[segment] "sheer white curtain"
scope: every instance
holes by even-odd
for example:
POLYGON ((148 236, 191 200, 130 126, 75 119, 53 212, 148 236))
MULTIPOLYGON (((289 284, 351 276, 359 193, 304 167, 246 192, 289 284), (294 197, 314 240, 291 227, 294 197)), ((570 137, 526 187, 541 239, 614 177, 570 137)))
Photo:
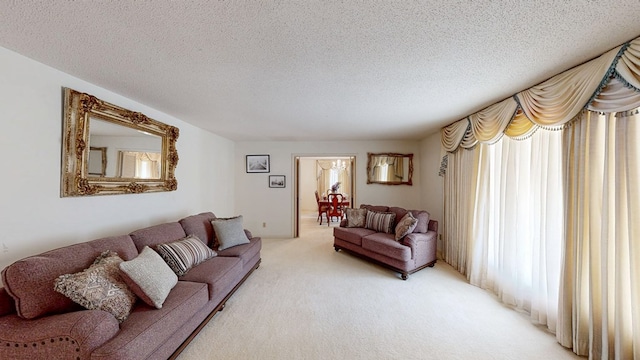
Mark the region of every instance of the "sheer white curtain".
POLYGON ((559 308, 558 341, 580 355, 588 355, 590 359, 640 359, 640 145, 639 115, 623 113, 603 115, 593 112, 585 112, 583 118, 565 131, 566 187, 566 207, 567 235, 564 256, 559 308))
POLYGON ((505 303, 529 312, 534 322, 547 325, 550 330, 555 331, 557 314, 558 290, 563 235, 561 137, 561 132, 540 130, 527 140, 517 141, 505 137, 494 145, 480 144, 480 157, 477 175, 477 192, 474 209, 473 239, 470 270, 468 277, 471 284, 493 291, 505 303))
POLYGON ((477 168, 479 148, 469 150, 462 149, 454 153, 448 154, 448 162, 444 184, 445 198, 444 227, 443 231, 444 239, 443 255, 446 262, 463 274, 468 273, 469 252, 473 243, 473 229, 474 203, 476 182, 474 172, 477 168))

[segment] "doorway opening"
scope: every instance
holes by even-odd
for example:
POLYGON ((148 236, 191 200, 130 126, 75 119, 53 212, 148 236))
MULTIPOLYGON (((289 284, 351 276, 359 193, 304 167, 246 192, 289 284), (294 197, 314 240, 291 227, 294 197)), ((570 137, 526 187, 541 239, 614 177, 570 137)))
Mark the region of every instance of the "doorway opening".
POLYGON ((352 155, 324 155, 320 156, 307 155, 294 157, 294 177, 293 181, 294 187, 294 238, 300 237, 300 226, 302 217, 318 217, 318 207, 314 193, 316 190, 321 199, 332 191, 342 193, 351 205, 355 203, 355 173, 356 157, 352 155))

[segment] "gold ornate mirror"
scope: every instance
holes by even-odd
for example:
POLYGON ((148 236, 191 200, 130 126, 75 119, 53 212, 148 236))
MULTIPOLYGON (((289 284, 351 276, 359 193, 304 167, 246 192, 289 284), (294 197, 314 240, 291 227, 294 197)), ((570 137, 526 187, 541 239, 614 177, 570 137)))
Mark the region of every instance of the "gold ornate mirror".
POLYGON ((159 122, 140 113, 131 111, 106 102, 88 94, 65 88, 64 93, 63 143, 62 154, 61 197, 97 195, 139 193, 177 190, 175 170, 178 160, 178 156, 175 144, 179 134, 178 128, 159 122))
POLYGON ((367 184, 373 183, 391 185, 412 185, 413 163, 413 154, 385 153, 368 153, 367 178, 367 184))

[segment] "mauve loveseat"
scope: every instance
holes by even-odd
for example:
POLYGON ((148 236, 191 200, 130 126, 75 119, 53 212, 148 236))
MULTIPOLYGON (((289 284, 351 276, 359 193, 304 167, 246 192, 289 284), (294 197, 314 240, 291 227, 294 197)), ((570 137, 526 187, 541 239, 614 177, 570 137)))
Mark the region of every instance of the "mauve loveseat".
POLYGON ((209 212, 190 216, 175 222, 165 223, 137 230, 129 234, 103 238, 56 249, 20 260, 10 265, 2 271, 4 288, 0 288, 0 359, 128 359, 164 359, 176 357, 217 312, 223 308, 227 300, 260 263, 261 239, 246 231, 248 243, 217 251, 217 255, 197 265, 180 277, 159 309, 137 300, 132 311, 121 324, 111 313, 101 310, 87 310, 54 290, 54 281, 61 275, 79 272, 91 265, 94 260, 106 250, 115 251, 125 261, 135 259, 145 246, 151 247, 195 235, 213 249, 219 250, 211 220, 216 216, 209 212))
POLYGON ((430 219, 429 212, 422 210, 409 210, 399 207, 392 207, 380 205, 363 205, 359 208, 378 213, 394 213, 394 222, 391 226, 392 229, 409 211, 418 220, 416 226, 410 233, 398 240, 394 239, 396 234, 373 230, 365 226, 359 227, 347 227, 349 218, 342 221, 339 227, 334 228, 334 245, 335 251, 344 250, 352 254, 389 268, 400 273, 403 280, 407 279, 409 275, 426 267, 433 267, 437 260, 436 254, 437 242, 438 222, 430 219))

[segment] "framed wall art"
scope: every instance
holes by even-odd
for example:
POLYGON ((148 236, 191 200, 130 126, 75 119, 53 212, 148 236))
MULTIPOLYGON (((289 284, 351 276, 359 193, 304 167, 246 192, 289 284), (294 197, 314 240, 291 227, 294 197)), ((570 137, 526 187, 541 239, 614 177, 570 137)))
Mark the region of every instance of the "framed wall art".
POLYGON ((269 178, 269 187, 272 188, 285 188, 286 186, 286 180, 285 175, 270 175, 269 178))
POLYGON ((246 173, 270 173, 270 159, 269 155, 246 155, 246 173))

